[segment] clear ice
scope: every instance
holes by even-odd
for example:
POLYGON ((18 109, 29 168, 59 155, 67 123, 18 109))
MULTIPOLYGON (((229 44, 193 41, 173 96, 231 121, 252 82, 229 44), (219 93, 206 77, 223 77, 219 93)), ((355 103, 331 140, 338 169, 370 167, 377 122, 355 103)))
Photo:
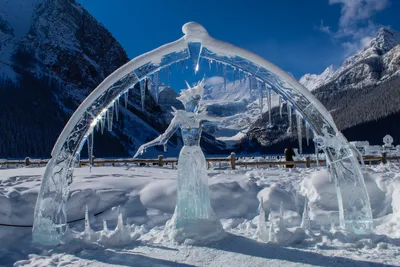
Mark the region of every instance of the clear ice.
POLYGON ((302 228, 305 230, 309 230, 311 229, 311 225, 310 221, 309 212, 308 198, 306 197, 305 199, 304 208, 302 216, 301 227, 302 228))
MULTIPOLYGON (((272 104, 271 87, 268 86, 267 91, 267 100, 269 121, 268 123, 268 127, 272 127, 273 126, 272 123, 272 113, 271 115, 272 104)), ((264 85, 265 87, 265 84, 264 85)))
POLYGON ((88 159, 89 163, 90 171, 91 172, 93 160, 93 154, 94 138, 94 132, 92 129, 92 132, 87 136, 87 140, 88 154, 88 159))
POLYGON ((310 127, 308 123, 306 122, 305 121, 305 126, 306 142, 307 146, 309 146, 310 132, 310 127))
POLYGON ((292 109, 291 104, 287 101, 286 100, 286 104, 288 116, 288 126, 287 133, 290 134, 292 133, 292 109))
POLYGON ((107 111, 108 128, 108 131, 112 131, 113 123, 114 109, 114 105, 111 105, 111 106, 107 111))
MULTIPOLYGON (((142 80, 146 79, 156 72, 169 67, 170 65, 181 61, 184 68, 187 68, 188 59, 192 59, 195 73, 198 69, 200 58, 236 67, 246 77, 252 76, 272 85, 274 91, 284 97, 287 103, 289 116, 289 133, 292 125, 290 101, 296 109, 300 111, 304 118, 312 124, 314 133, 314 141, 321 145, 320 151, 324 151, 337 189, 337 195, 339 210, 340 226, 355 233, 364 233, 372 231, 372 214, 370 204, 361 169, 356 156, 350 147, 347 140, 338 130, 329 112, 307 89, 302 86, 290 75, 283 71, 278 71, 275 65, 261 58, 254 62, 254 55, 245 50, 212 38, 201 25, 191 22, 183 26, 184 37, 174 42, 158 48, 134 59, 116 71, 101 83, 79 107, 72 116, 57 140, 44 173, 35 208, 33 231, 33 241, 43 244, 55 245, 60 243, 61 238, 67 229, 66 220, 66 212, 69 188, 68 183, 71 179, 75 155, 81 150, 91 130, 94 118, 99 119, 103 130, 105 112, 119 96, 134 88, 142 80)), ((210 220, 216 222, 216 229, 221 229, 219 220, 210 220)), ((144 109, 144 94, 141 93, 142 103, 144 109)), ((192 134, 190 139, 195 139, 196 134, 192 134)), ((164 134, 162 140, 170 138, 164 134)), ((190 120, 191 116, 183 115, 190 120)), ((196 117, 202 114, 197 112, 196 117)), ((199 205, 205 205, 203 201, 199 205)))
POLYGON ((259 209, 259 215, 257 233, 259 238, 263 241, 268 241, 267 222, 266 214, 264 208, 263 203, 263 199, 261 196, 260 200, 259 209))
POLYGON ((207 164, 203 153, 200 147, 200 139, 202 130, 200 122, 208 118, 207 112, 198 104, 204 93, 204 85, 202 80, 198 85, 183 91, 178 99, 184 104, 185 110, 174 110, 174 116, 166 132, 155 139, 141 146, 135 155, 134 158, 143 153, 148 147, 166 144, 169 139, 180 127, 184 145, 179 155, 179 160, 177 178, 178 183, 177 188, 177 202, 172 222, 173 231, 178 231, 180 236, 174 238, 178 241, 189 238, 199 238, 206 235, 210 231, 215 234, 223 232, 222 225, 212 209, 210 202, 208 185, 207 164))
POLYGON ((298 140, 299 150, 300 156, 302 153, 302 123, 303 125, 302 120, 302 118, 300 114, 296 112, 297 128, 298 140))
POLYGON ((259 91, 259 103, 260 113, 262 116, 263 110, 263 85, 259 82, 257 82, 257 84, 259 91))

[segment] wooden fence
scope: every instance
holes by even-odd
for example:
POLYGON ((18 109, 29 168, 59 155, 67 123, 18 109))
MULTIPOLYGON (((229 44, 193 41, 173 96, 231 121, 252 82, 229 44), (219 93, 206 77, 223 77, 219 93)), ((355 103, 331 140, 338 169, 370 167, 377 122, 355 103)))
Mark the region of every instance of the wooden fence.
MULTIPOLYGON (((231 169, 236 169, 237 166, 243 167, 252 166, 260 167, 282 165, 286 166, 291 165, 295 167, 301 165, 310 168, 313 164, 317 164, 317 161, 307 157, 305 161, 245 161, 244 158, 237 158, 233 151, 228 157, 214 158, 206 158, 209 169, 212 163, 217 163, 219 168, 221 168, 223 163, 228 164, 231 169)), ((156 159, 134 159, 130 158, 126 159, 98 159, 92 158, 92 166, 99 166, 112 165, 112 166, 124 164, 131 164, 140 166, 143 165, 156 165, 161 166, 170 165, 173 169, 178 163, 178 158, 165 158, 161 155, 156 159)), ((28 157, 24 160, 10 160, 0 161, 0 167, 19 166, 43 166, 47 164, 48 160, 32 160, 28 157)), ((389 157, 386 153, 382 153, 381 156, 364 156, 363 159, 366 164, 372 164, 372 162, 380 162, 385 164, 389 161, 400 161, 400 156, 395 156, 389 157)), ((81 160, 77 163, 77 167, 89 165, 89 160, 81 160)), ((318 163, 325 164, 325 160, 319 160, 318 163)))

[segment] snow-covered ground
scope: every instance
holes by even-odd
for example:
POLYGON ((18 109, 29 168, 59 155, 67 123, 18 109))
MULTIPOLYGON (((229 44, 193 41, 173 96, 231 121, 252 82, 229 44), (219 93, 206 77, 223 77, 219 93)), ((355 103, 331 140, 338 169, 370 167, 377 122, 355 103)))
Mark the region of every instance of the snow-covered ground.
MULTIPOLYGON (((103 230, 103 220, 107 221, 109 230, 113 230, 117 226, 118 205, 125 221, 129 218, 131 241, 117 246, 115 242, 104 245, 89 244, 83 240, 73 240, 66 244, 50 249, 31 244, 30 227, 21 228, 0 226, 0 266, 68 266, 333 266, 400 266, 400 165, 390 164, 367 167, 365 176, 374 215, 376 234, 356 236, 337 230, 337 205, 335 191, 325 168, 306 168, 287 169, 277 168, 232 170, 228 169, 209 169, 209 181, 212 206, 221 220, 227 235, 223 240, 200 246, 175 243, 166 237, 164 226, 174 212, 176 189, 176 170, 156 167, 95 167, 90 174, 88 168, 75 169, 74 182, 71 186, 71 194, 68 204, 68 221, 84 218, 86 204, 89 208, 91 228, 95 231, 103 230), (258 223, 258 206, 262 197, 264 211, 269 215, 269 222, 277 222, 281 202, 284 209, 284 225, 292 233, 301 233, 293 239, 267 243, 259 234, 258 223), (312 232, 300 231, 301 216, 306 196, 309 202, 312 232)), ((0 224, 32 225, 34 205, 44 168, 21 168, 17 169, 0 169, 0 224)), ((84 220, 69 225, 74 231, 84 231, 84 220)))

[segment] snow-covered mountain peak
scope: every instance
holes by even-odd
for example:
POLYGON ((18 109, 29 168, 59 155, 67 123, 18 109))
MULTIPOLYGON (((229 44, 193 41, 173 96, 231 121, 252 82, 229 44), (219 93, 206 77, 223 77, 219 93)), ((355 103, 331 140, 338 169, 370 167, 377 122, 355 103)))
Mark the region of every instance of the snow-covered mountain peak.
POLYGON ((333 65, 331 65, 325 69, 320 75, 312 74, 306 74, 302 76, 299 82, 311 91, 326 83, 333 75, 335 73, 336 69, 333 65))
POLYGON ((394 30, 386 28, 380 28, 375 37, 365 44, 363 48, 357 53, 355 55, 351 56, 344 61, 342 68, 347 68, 356 63, 360 60, 373 56, 381 56, 385 54, 395 47, 398 44, 400 44, 400 33, 394 30))
POLYGON ((380 79, 380 77, 373 74, 377 72, 384 74, 386 78, 397 72, 391 70, 397 66, 396 62, 389 58, 398 54, 396 53, 388 53, 400 44, 400 32, 386 28, 382 28, 377 32, 376 36, 367 42, 360 51, 344 60, 343 64, 339 69, 335 69, 333 66, 329 66, 324 72, 318 75, 316 74, 306 74, 298 81, 310 90, 313 90, 322 86, 344 75, 343 74, 351 72, 352 79, 342 78, 348 82, 354 85, 358 83, 373 83, 380 79), (386 56, 380 71, 379 69, 379 61, 382 56, 386 56), (363 66, 359 64, 360 62, 368 65, 370 67, 363 66), (385 65, 385 62, 391 62, 391 66, 385 65), (373 72, 371 68, 376 69, 373 72), (354 80, 354 83, 349 81, 354 80), (359 77, 356 79, 353 77, 359 77))

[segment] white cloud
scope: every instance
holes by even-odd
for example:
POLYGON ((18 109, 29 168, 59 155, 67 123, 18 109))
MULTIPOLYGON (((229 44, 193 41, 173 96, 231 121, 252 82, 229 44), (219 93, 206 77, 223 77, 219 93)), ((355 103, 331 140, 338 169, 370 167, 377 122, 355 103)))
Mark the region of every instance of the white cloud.
POLYGON ((389 6, 389 0, 329 0, 330 5, 337 4, 342 4, 341 15, 339 23, 341 27, 348 27, 361 21, 370 19, 371 16, 376 13, 383 10, 389 6))
POLYGON ((372 17, 375 14, 387 8, 390 4, 389 0, 329 0, 330 5, 341 4, 341 14, 337 31, 333 32, 329 26, 324 25, 322 20, 319 30, 329 34, 335 39, 340 41, 345 51, 345 57, 358 51, 374 37, 381 26, 373 22, 372 17))
POLYGON ((329 26, 325 26, 323 22, 323 20, 321 20, 321 23, 319 27, 317 28, 322 32, 324 32, 330 34, 332 33, 329 26))

